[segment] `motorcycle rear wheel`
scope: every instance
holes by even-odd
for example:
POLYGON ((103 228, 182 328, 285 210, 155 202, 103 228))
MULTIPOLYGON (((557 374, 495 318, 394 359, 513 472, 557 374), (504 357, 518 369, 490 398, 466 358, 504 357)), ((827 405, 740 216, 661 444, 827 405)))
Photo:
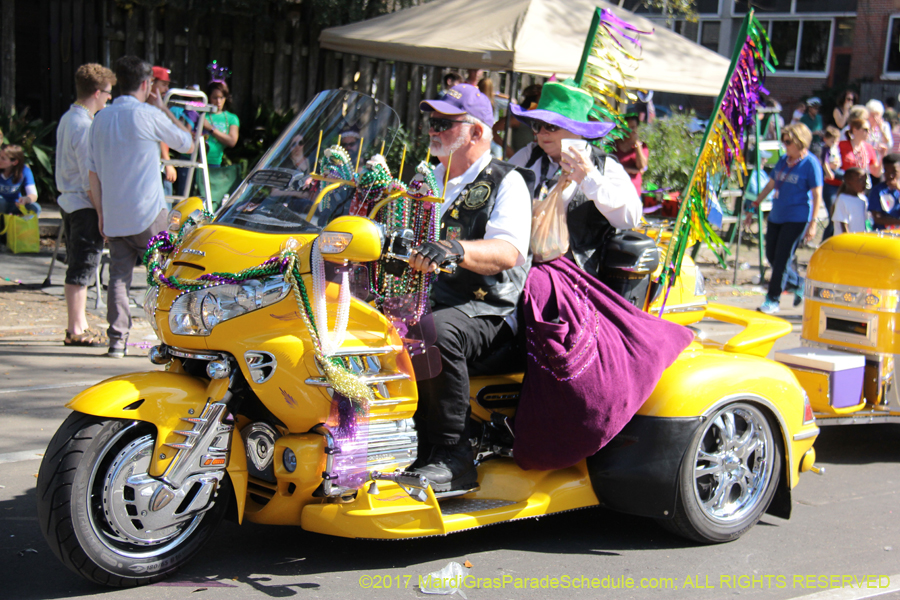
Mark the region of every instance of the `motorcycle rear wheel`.
MULTIPOLYGON (((152 455, 155 430, 150 424, 102 418, 73 412, 60 427, 48 447, 40 468, 37 485, 38 515, 42 533, 55 555, 70 569, 90 581, 112 587, 133 587, 161 580, 186 563, 210 537, 226 511, 230 496, 227 476, 210 501, 214 505, 207 511, 163 528, 165 535, 135 543, 133 535, 123 535, 114 515, 134 515, 134 510, 125 505, 129 484, 135 477, 149 479, 146 473, 148 451, 152 455)), ((139 514, 134 531, 143 529, 139 514)))
POLYGON ((658 519, 658 523, 673 533, 701 543, 721 543, 735 540, 755 525, 765 512, 772 500, 780 480, 783 452, 780 432, 763 409, 749 402, 734 402, 721 407, 699 429, 689 445, 680 467, 675 511, 672 519, 658 519))

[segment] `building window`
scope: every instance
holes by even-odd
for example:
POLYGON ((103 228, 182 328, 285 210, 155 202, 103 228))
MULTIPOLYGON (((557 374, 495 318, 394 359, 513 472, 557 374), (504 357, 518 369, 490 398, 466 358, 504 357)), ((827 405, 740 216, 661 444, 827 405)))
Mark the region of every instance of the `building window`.
POLYGON ((778 61, 777 70, 778 75, 786 72, 826 74, 831 46, 833 20, 811 20, 782 20, 760 21, 767 30, 772 49, 778 61))
POLYGON ((710 14, 719 15, 719 0, 696 0, 696 7, 697 13, 702 14, 710 14))
POLYGON ((682 20, 677 20, 674 25, 674 31, 686 38, 694 42, 697 42, 699 30, 699 23, 682 20))
POLYGON ((900 78, 900 15, 891 15, 889 23, 884 65, 884 74, 893 78, 900 78))
POLYGON ((796 0, 795 13, 841 12, 856 12, 857 8, 857 0, 796 0))
POLYGON ((792 0, 735 0, 734 7, 734 14, 746 14, 750 8, 756 9, 757 17, 761 17, 767 13, 787 13, 791 14, 832 12, 843 13, 854 13, 857 9, 857 0, 795 0, 792 10, 792 0))
POLYGON ((701 21, 701 27, 700 44, 705 47, 715 52, 719 51, 718 50, 721 25, 720 21, 701 21))
POLYGON ((791 13, 791 8, 792 0, 735 0, 734 11, 735 14, 744 14, 748 12, 750 8, 756 9, 758 17, 765 13, 772 12, 778 12, 791 13))

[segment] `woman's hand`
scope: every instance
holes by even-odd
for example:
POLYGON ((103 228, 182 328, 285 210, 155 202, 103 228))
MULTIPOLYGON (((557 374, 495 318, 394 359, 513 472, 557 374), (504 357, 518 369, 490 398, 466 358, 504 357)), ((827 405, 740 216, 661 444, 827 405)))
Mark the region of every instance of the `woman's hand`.
POLYGON ((804 242, 807 244, 811 243, 815 237, 817 230, 818 222, 814 219, 810 222, 804 237, 804 242))
POLYGON ((204 120, 203 126, 204 130, 213 131, 214 131, 214 127, 212 123, 208 120, 204 120))
POLYGON ((583 153, 573 150, 563 150, 561 154, 560 165, 564 172, 569 175, 569 179, 579 184, 583 181, 594 167, 588 158, 583 153))

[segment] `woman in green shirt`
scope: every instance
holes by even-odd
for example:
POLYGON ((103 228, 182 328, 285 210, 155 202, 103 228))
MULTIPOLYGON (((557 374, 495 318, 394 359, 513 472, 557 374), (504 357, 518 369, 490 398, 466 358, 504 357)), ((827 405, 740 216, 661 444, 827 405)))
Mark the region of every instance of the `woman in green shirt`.
POLYGON ((231 108, 231 97, 229 89, 226 83, 219 81, 214 81, 208 85, 207 93, 210 103, 218 107, 218 112, 209 114, 205 120, 204 127, 208 145, 207 160, 209 166, 220 166, 222 162, 225 148, 231 148, 235 146, 238 140, 240 123, 238 117, 225 108, 231 108))

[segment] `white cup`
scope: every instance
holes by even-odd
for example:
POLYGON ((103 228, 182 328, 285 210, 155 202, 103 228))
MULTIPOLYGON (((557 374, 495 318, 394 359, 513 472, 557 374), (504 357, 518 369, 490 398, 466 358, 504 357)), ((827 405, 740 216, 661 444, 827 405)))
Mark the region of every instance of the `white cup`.
POLYGON ((588 141, 583 139, 566 138, 561 140, 561 150, 563 151, 579 153, 585 153, 588 148, 588 141))

